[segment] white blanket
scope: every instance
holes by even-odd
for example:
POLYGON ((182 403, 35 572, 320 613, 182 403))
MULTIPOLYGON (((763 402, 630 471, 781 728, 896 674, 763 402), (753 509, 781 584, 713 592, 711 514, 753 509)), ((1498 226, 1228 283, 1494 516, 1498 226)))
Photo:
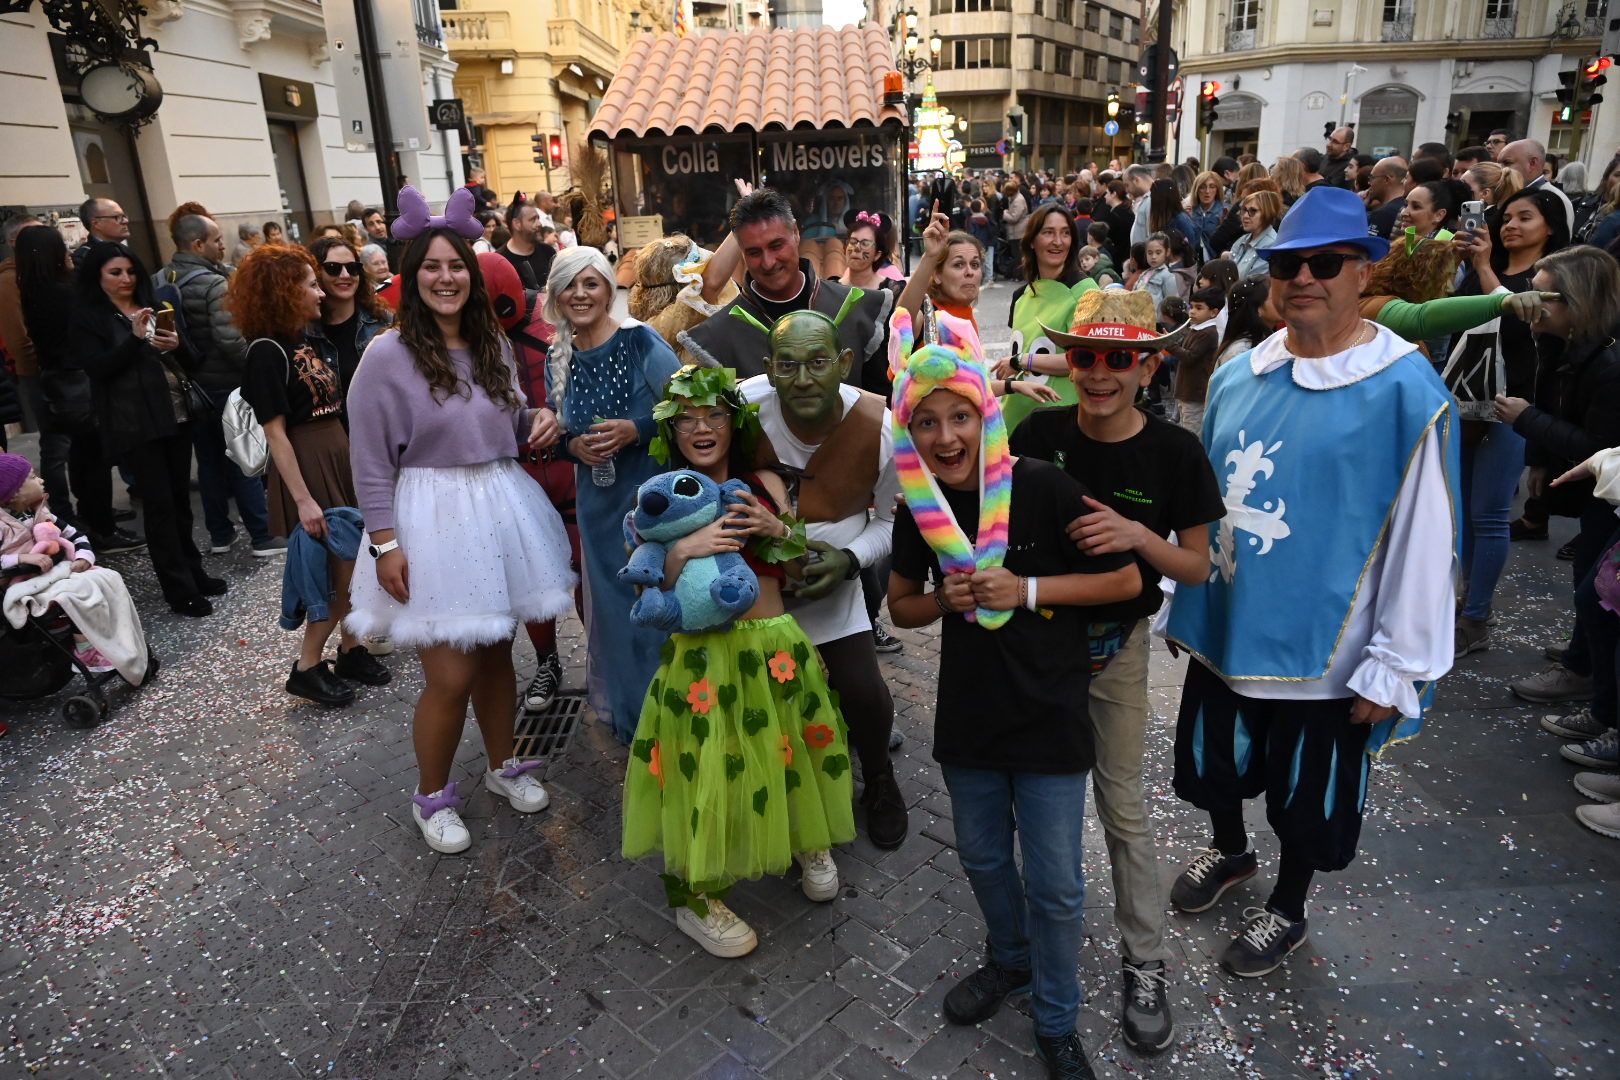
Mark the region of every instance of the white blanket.
POLYGON ((3 608, 6 619, 14 628, 22 628, 30 615, 40 615, 54 603, 62 609, 86 640, 104 656, 130 685, 140 685, 146 676, 149 657, 143 629, 134 603, 119 573, 98 566, 77 574, 64 561, 53 566, 49 572, 14 583, 6 590, 3 608))

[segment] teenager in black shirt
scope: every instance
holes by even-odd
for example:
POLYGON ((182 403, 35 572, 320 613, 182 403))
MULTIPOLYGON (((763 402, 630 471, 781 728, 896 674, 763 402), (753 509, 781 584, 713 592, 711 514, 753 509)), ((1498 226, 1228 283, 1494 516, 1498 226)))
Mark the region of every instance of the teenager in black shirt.
MULTIPOLYGON (((1092 1076, 1075 1030, 1081 995, 1075 972, 1083 935, 1084 884, 1081 854, 1087 770, 1093 757, 1086 721, 1088 666, 1084 645, 1086 605, 1118 602, 1140 591, 1140 576, 1128 555, 1082 553, 1067 539, 1065 528, 1084 508, 1085 491, 1057 468, 1034 460, 1012 461, 1005 553, 994 566, 994 545, 979 545, 981 455, 1006 456, 1002 422, 980 361, 967 355, 948 368, 939 361, 956 355, 948 348, 932 347, 915 354, 895 384, 897 463, 907 440, 916 447, 905 481, 909 501, 897 511, 889 605, 896 626, 919 627, 943 618, 940 673, 935 710, 935 748, 951 797, 958 852, 988 926, 991 954, 986 965, 953 988, 944 999, 944 1015, 955 1024, 977 1024, 993 1014, 1008 994, 1028 988, 1032 995, 1038 1051, 1053 1076, 1092 1076), (991 553, 974 573, 941 573, 939 555, 925 541, 913 512, 937 527, 949 507, 958 544, 991 553), (933 492, 936 505, 924 506, 916 483, 933 492), (1023 861, 1021 874, 1013 856, 1015 828, 1023 861)), ((971 325, 941 314, 942 332, 948 322, 972 334, 971 325)), ((929 540, 948 543, 933 526, 929 540)), ((901 335, 902 311, 890 333, 901 335)))
POLYGON ((1143 786, 1149 660, 1148 623, 1162 604, 1161 574, 1188 588, 1202 584, 1209 575, 1208 526, 1225 515, 1219 485, 1198 437, 1135 406, 1160 365, 1160 353, 1180 332, 1158 336, 1151 299, 1144 293, 1103 290, 1082 296, 1076 308, 1075 326, 1112 326, 1105 337, 1052 333, 1054 343, 1066 349, 1079 405, 1036 411, 1017 428, 1010 442, 1015 453, 1054 462, 1091 491, 1084 512, 1071 519, 1067 533, 1088 555, 1130 554, 1143 578, 1140 592, 1119 603, 1089 609, 1092 668, 1087 719, 1095 753, 1095 803, 1109 851, 1124 972, 1122 1033, 1134 1050, 1152 1052, 1166 1048, 1175 1036, 1166 993, 1167 964, 1172 954, 1165 941, 1165 904, 1143 786))

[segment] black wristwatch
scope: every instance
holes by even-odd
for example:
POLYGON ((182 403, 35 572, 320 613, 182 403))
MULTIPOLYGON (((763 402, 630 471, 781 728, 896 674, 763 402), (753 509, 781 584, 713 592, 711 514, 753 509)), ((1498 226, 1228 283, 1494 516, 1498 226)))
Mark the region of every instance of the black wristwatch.
POLYGON ((859 576, 863 569, 858 559, 849 548, 840 549, 843 555, 845 555, 849 561, 849 566, 844 575, 844 581, 852 580, 859 576))

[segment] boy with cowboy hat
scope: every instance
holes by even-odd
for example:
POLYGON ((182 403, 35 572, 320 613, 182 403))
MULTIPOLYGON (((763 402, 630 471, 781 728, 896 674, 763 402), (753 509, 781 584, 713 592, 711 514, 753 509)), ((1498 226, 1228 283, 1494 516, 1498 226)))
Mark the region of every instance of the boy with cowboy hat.
POLYGON ((1245 929, 1224 952, 1220 963, 1235 976, 1256 977, 1276 969, 1307 937, 1305 903, 1314 873, 1342 870, 1356 854, 1369 777, 1369 756, 1418 733, 1427 689, 1451 667, 1459 469, 1456 404, 1418 348, 1361 317, 1359 297, 1389 241, 1366 233, 1364 208, 1352 192, 1323 186, 1307 192, 1288 215, 1266 256, 1274 300, 1286 327, 1218 370, 1211 382, 1203 434, 1209 457, 1221 472, 1226 511, 1210 551, 1208 580, 1202 588, 1176 591, 1166 637, 1191 655, 1178 721, 1174 787, 1179 796, 1209 813, 1214 837, 1175 882, 1170 900, 1182 912, 1203 912, 1258 869, 1243 826, 1243 800, 1263 794, 1281 852, 1275 887, 1263 906, 1245 909, 1245 929))
POLYGON ((1089 555, 1124 553, 1133 557, 1142 579, 1141 590, 1126 600, 1086 611, 1091 663, 1087 719, 1096 753, 1093 779, 1096 810, 1105 834, 1114 886, 1115 920, 1120 932, 1124 983, 1121 1033, 1132 1048, 1147 1053, 1165 1049, 1174 1039, 1174 1024, 1167 1000, 1167 964, 1172 954, 1165 940, 1165 908, 1152 825, 1147 815, 1143 776, 1148 709, 1149 623, 1162 602, 1161 575, 1185 585, 1201 585, 1208 573, 1208 526, 1225 512, 1217 482, 1197 436, 1136 406, 1138 399, 1159 368, 1162 350, 1172 347, 1188 331, 1185 324, 1163 335, 1156 329, 1154 303, 1148 294, 1110 287, 1080 297, 1068 332, 1042 326, 1046 337, 1065 352, 1079 404, 1034 412, 1012 435, 1014 453, 1057 463, 1092 493, 1085 498, 1086 511, 1069 522, 1068 535, 1089 555))

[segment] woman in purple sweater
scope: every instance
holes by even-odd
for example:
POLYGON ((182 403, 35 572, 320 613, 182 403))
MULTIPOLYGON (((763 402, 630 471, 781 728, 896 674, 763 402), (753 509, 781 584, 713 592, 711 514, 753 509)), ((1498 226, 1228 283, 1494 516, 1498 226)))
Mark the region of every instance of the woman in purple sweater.
POLYGON ((463 803, 448 775, 470 702, 481 730, 488 762, 484 785, 523 813, 547 806, 548 794, 528 772, 537 764, 512 757, 515 707, 512 647, 515 630, 524 622, 556 618, 573 606, 569 543, 560 516, 516 461, 520 441, 542 449, 556 441, 559 425, 549 410, 526 408, 516 386, 511 348, 497 321, 470 239, 482 234, 465 188, 452 197, 443 217, 428 218, 421 195, 406 187, 394 236, 410 242, 401 259, 401 298, 397 326, 371 341, 352 382, 349 395, 353 479, 370 541, 356 562, 349 627, 361 634, 382 634, 419 649, 426 685, 415 708, 414 733, 420 775, 412 813, 430 848, 449 854, 467 849, 471 838, 456 809, 463 803))

